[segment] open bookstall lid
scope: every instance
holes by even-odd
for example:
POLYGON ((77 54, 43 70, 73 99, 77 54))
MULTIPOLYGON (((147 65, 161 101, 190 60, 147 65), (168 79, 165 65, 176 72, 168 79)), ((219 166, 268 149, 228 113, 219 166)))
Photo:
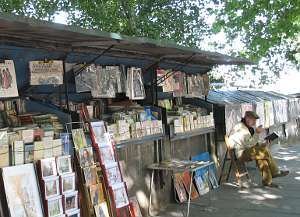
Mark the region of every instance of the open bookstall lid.
POLYGON ((197 49, 180 46, 174 43, 163 41, 158 41, 146 38, 129 37, 114 33, 109 33, 96 30, 91 30, 83 29, 78 27, 59 24, 24 17, 5 14, 0 14, 0 33, 2 44, 24 47, 46 49, 71 53, 99 54, 111 47, 105 54, 105 56, 120 58, 148 60, 152 63, 158 61, 171 64, 182 64, 195 69, 194 72, 201 73, 207 73, 214 65, 235 65, 254 64, 245 58, 233 57, 214 52, 208 52, 197 49))

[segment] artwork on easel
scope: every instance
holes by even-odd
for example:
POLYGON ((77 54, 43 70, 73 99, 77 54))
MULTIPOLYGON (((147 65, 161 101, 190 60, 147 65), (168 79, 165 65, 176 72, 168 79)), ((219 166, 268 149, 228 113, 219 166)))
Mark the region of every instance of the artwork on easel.
POLYGON ((0 98, 17 97, 18 97, 18 90, 17 86, 15 70, 14 63, 12 60, 5 60, 4 63, 0 63, 0 98))
POLYGON ((47 85, 51 84, 54 85, 58 85, 63 84, 63 61, 57 60, 52 60, 50 61, 31 61, 29 62, 30 76, 30 84, 33 85, 47 85))

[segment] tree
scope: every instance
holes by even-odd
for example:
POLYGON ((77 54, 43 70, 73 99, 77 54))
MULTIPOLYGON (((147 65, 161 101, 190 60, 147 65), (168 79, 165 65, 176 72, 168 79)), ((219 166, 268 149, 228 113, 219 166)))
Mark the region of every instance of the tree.
MULTIPOLYGON (((217 32, 225 30, 229 37, 229 41, 239 36, 242 36, 242 40, 247 49, 242 54, 256 61, 263 57, 270 55, 270 50, 283 45, 288 48, 286 54, 294 54, 297 52, 295 44, 297 35, 300 33, 300 5, 299 0, 256 0, 252 1, 246 0, 226 0, 225 3, 219 2, 219 9, 214 11, 217 15, 217 21, 214 25, 214 31, 217 32)), ((287 57, 295 57, 293 55, 287 57)))

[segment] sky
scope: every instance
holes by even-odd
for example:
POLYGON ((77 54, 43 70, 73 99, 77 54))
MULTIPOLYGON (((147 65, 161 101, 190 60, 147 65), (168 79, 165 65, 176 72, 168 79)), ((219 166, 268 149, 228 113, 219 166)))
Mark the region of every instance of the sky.
MULTIPOLYGON (((278 77, 274 76, 274 73, 266 68, 264 61, 263 59, 257 64, 261 67, 266 71, 270 80, 272 80, 272 84, 264 85, 259 88, 266 90, 270 90, 280 92, 285 94, 300 93, 300 87, 299 83, 300 79, 300 72, 292 65, 282 58, 280 63, 284 66, 283 70, 278 77)), ((200 48, 204 50, 213 51, 217 51, 221 53, 230 55, 233 51, 237 51, 243 49, 243 44, 240 39, 236 39, 231 45, 226 45, 226 36, 224 32, 219 33, 209 37, 199 44, 200 48), (215 41, 225 46, 222 49, 218 50, 212 45, 215 41)), ((251 70, 251 66, 247 66, 244 71, 241 77, 235 81, 235 85, 240 86, 245 86, 249 85, 251 79, 252 83, 259 83, 259 75, 254 76, 251 70)), ((226 88, 230 88, 232 84, 231 68, 227 66, 220 66, 215 69, 212 73, 218 76, 224 77, 225 81, 226 88)), ((68 14, 65 12, 58 12, 54 19, 55 23, 67 24, 67 18, 68 14)), ((207 22, 208 24, 212 24, 216 18, 213 16, 209 16, 207 22)), ((236 77, 233 78, 236 79, 236 77)))

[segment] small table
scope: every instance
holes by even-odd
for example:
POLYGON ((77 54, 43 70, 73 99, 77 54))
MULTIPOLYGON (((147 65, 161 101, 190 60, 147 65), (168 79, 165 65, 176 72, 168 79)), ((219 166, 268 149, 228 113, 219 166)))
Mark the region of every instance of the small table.
MULTIPOLYGON (((209 167, 209 166, 214 164, 214 162, 209 161, 203 162, 205 161, 181 161, 175 160, 177 161, 167 161, 159 163, 155 163, 148 166, 148 169, 152 170, 150 184, 149 206, 148 211, 149 215, 152 216, 151 214, 152 196, 152 190, 154 178, 154 172, 155 170, 160 171, 171 171, 173 175, 177 173, 188 171, 190 172, 190 177, 191 177, 188 195, 188 200, 187 205, 188 203, 186 217, 189 217, 191 200, 191 195, 193 180, 194 172, 200 169, 209 167)), ((209 174, 209 170, 208 168, 208 172, 209 174)))

